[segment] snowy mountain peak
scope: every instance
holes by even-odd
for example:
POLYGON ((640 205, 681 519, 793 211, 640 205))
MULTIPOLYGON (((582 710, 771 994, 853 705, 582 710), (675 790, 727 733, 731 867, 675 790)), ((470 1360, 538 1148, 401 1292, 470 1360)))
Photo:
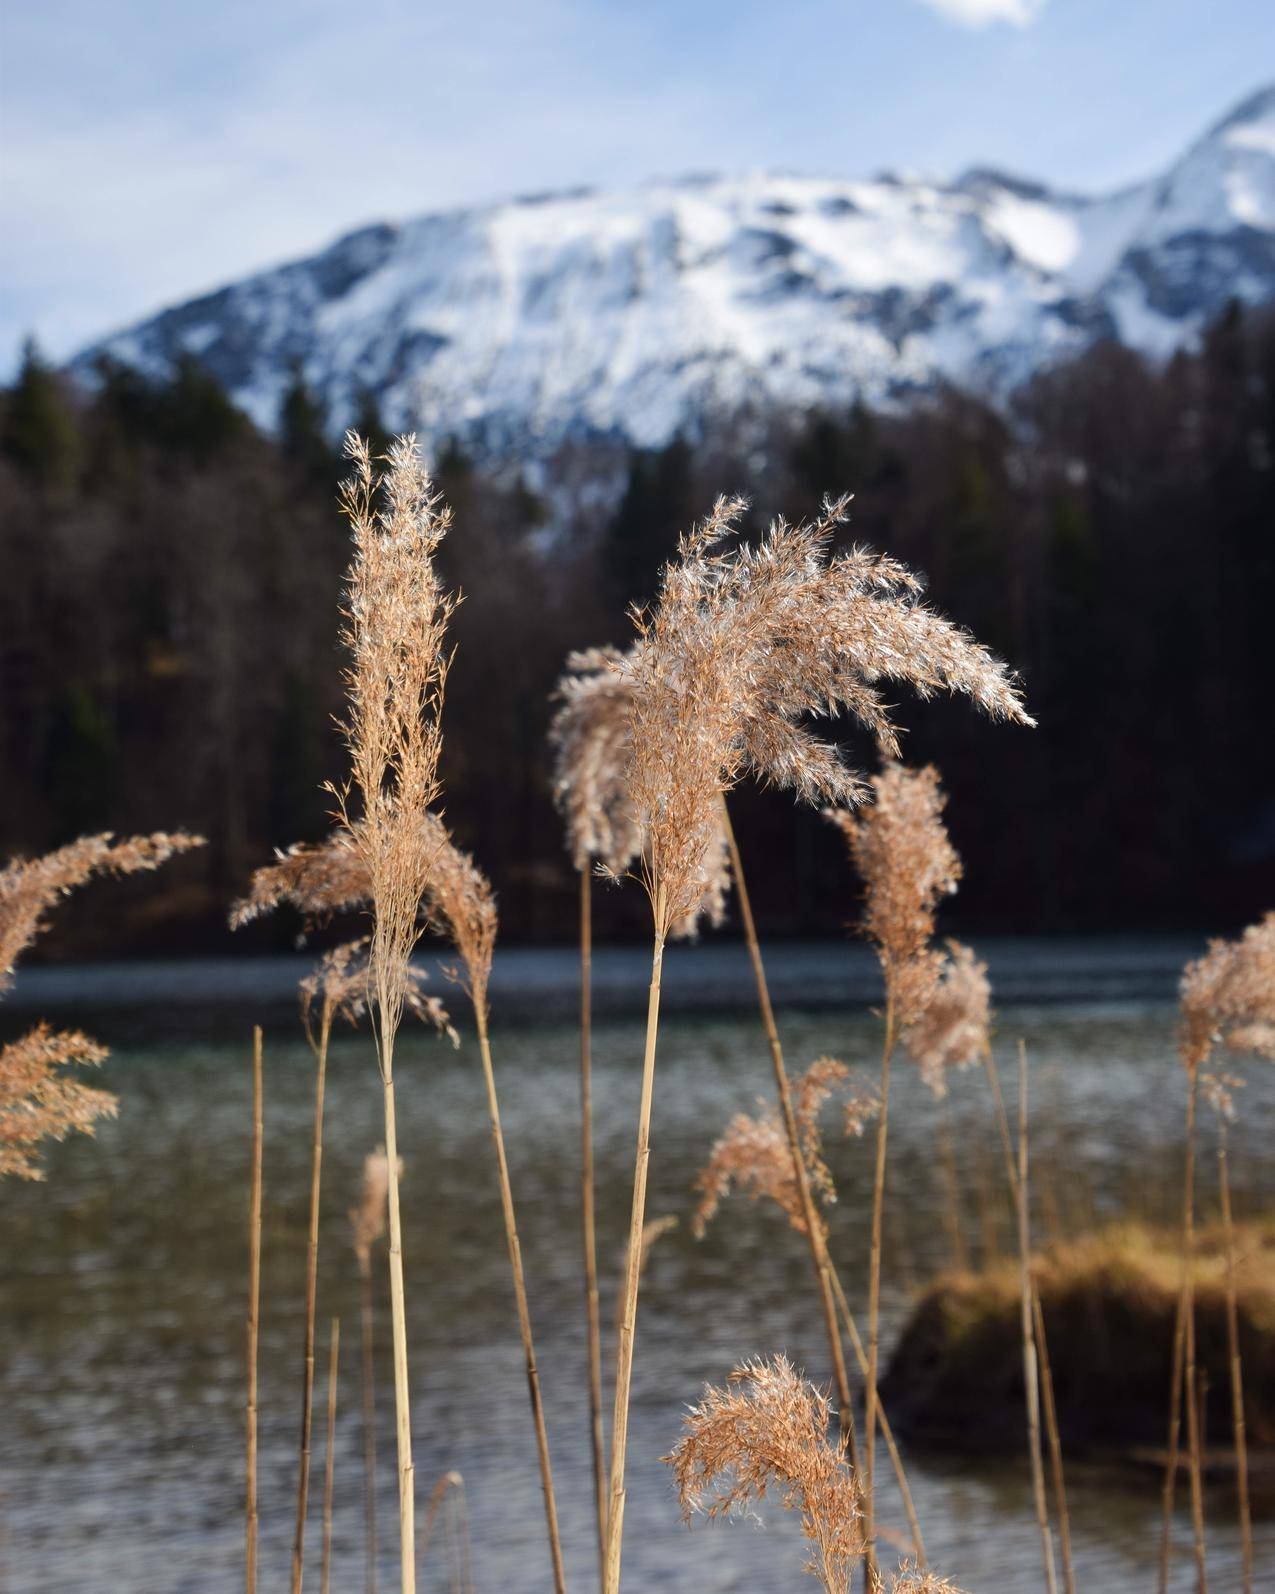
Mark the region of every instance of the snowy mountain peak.
POLYGON ((769 402, 798 406, 886 401, 944 378, 996 392, 1103 335, 1161 356, 1189 339, 1233 296, 1255 303, 1275 299, 1275 84, 1245 99, 1160 176, 1105 197, 1088 198, 983 167, 952 181, 892 174, 856 181, 773 173, 681 177, 614 192, 578 188, 358 229, 315 256, 246 279, 104 340, 74 362, 86 374, 101 354, 154 371, 189 353, 199 357, 258 421, 270 426, 297 363, 341 424, 368 390, 378 395, 388 421, 435 439, 457 434, 482 453, 542 454, 570 436, 604 434, 651 446, 711 415, 769 402))

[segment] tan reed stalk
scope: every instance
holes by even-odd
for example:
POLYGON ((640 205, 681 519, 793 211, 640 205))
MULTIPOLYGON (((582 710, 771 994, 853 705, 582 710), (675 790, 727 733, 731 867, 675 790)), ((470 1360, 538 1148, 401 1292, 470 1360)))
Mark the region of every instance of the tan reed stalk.
POLYGON ((603 1445, 601 1342, 596 1243, 594 1165, 592 1113, 591 1012, 592 917, 591 912, 591 880, 588 868, 580 869, 580 1016, 581 1182, 581 1234, 584 1265, 590 1431, 598 1541, 600 1578, 604 1570, 606 1550, 606 1472, 603 1445))
MULTIPOLYGON (((412 1454, 401 1224, 398 1181, 399 1156, 397 1146, 396 1107, 393 1086, 393 1033, 386 1024, 381 1026, 381 1055, 384 1121, 388 1169, 388 1257, 390 1278, 400 1513, 400 1543, 403 1594, 415 1594, 414 1468, 412 1454)), ((378 996, 378 1010, 385 995, 378 996)))
POLYGON ((777 520, 760 545, 725 548, 745 504, 720 499, 708 519, 680 539, 677 558, 664 569, 655 603, 635 617, 638 635, 630 651, 615 661, 614 672, 633 687, 627 784, 644 841, 640 872, 653 912, 652 970, 634 1181, 634 1197, 617 1362, 605 1594, 618 1594, 628 1413, 638 1288, 637 1253, 643 1228, 661 971, 665 941, 678 923, 701 913, 708 888, 720 877, 721 799, 749 770, 820 803, 859 801, 864 789, 829 744, 818 741, 801 722, 806 715, 850 709, 890 757, 898 753, 897 733, 872 682, 889 678, 910 680, 919 690, 965 691, 991 713, 1026 721, 1019 696, 1003 667, 969 639, 916 603, 920 583, 899 565, 858 552, 829 557, 846 502, 826 505, 818 522, 797 527, 777 520))
POLYGON ((893 992, 888 992, 885 1012, 875 1159, 870 1244, 868 1322, 868 1363, 865 1421, 865 1546, 870 1565, 875 1561, 874 1503, 874 1455, 878 1405, 880 1285, 891 1060, 895 1042, 895 1018, 893 992))
POLYGON ((253 1117, 249 1235, 249 1295, 247 1315, 246 1485, 245 1504, 246 1524, 246 1594, 255 1594, 257 1583, 258 1518, 257 1499, 257 1362, 259 1322, 262 1201, 263 1100, 262 1069, 262 1029, 258 1026, 253 1029, 252 1071, 253 1083, 253 1117))
POLYGON ((375 1390, 374 1379, 373 1309, 370 1260, 359 1257, 360 1291, 362 1411, 364 1457, 365 1594, 376 1594, 377 1571, 375 1390))
POLYGON ((1032 1317, 1033 1289, 1031 1275, 1027 1100, 1028 1078, 1025 1046, 1020 1040, 1018 1077, 1019 1085, 1018 1120, 1017 1203, 1020 1274, 1021 1328, 1032 1488, 1041 1543, 1047 1594, 1056 1594, 1056 1574, 1051 1531, 1046 1500, 1041 1441, 1039 1374, 1032 1317))
POLYGON ((426 829, 435 838, 425 887, 427 920, 433 930, 450 941, 460 957, 462 968, 456 972, 468 994, 476 1024, 492 1138, 496 1155, 499 1189, 536 1439, 555 1589, 563 1594, 565 1579, 545 1418, 527 1296, 525 1278, 490 1048, 488 990, 498 926, 496 900, 489 882, 472 858, 454 844, 442 819, 432 813, 426 816, 426 829))
POLYGON ((1039 1366, 1043 1408, 1050 1459, 1051 1483, 1058 1524, 1060 1557, 1065 1594, 1076 1594, 1071 1549, 1070 1521, 1053 1383, 1043 1314, 1039 1293, 1033 1282, 1032 1293, 1032 1311, 1039 1366))
MULTIPOLYGON (((1033 1321, 1038 1361, 1038 1368, 1050 1455, 1052 1489, 1059 1520, 1060 1552, 1066 1594, 1074 1594, 1074 1571, 1071 1553, 1070 1522, 1055 1397, 1045 1331, 1044 1318, 1037 1287, 1029 1275, 1033 1321)), ((992 1089, 996 1119, 1005 1158, 1008 1181, 1016 1214, 1021 1206, 1019 1173, 998 1074, 989 1050, 984 1057, 985 1066, 992 1089)))
POLYGON ((528 1305, 524 1272, 491 1056, 485 1003, 475 1003, 475 1013, 493 1143, 495 1147, 503 1217, 515 1292, 516 1307, 524 1354, 537 1446, 556 1594, 565 1594, 565 1577, 542 1397, 528 1305))
POLYGON ((291 1571, 291 1594, 299 1594, 302 1588, 312 1434, 320 1195, 326 1068, 333 1013, 332 1001, 325 996, 322 1006, 317 1040, 311 1035, 308 1019, 306 1024, 307 1036, 316 1059, 316 1080, 311 1155, 311 1171, 306 1278, 306 1303, 297 1496, 291 1571))
POLYGON ((1235 1244, 1228 1164, 1228 1127, 1224 1115, 1221 1119, 1218 1152, 1220 1198, 1226 1251, 1226 1310, 1233 1427, 1242 1552, 1242 1594, 1252 1594, 1253 1550, 1241 1353, 1239 1344, 1235 1244))
POLYGON ((610 1475, 610 1497, 607 1518, 607 1542, 603 1583, 604 1594, 618 1594, 626 1491, 624 1485, 630 1393, 650 1147, 650 1127, 660 1003, 662 967, 665 939, 659 927, 664 918, 664 889, 656 887, 655 924, 635 1162, 630 1229, 619 1320, 610 1475))
POLYGON ((1185 1338, 1183 1397, 1186 1409, 1194 1551, 1197 1577, 1197 1594, 1206 1594, 1207 1578, 1202 1472, 1202 1453, 1197 1378, 1196 1331, 1194 1301, 1195 1234, 1194 1207, 1195 1151, 1198 1087, 1198 1071, 1193 1071, 1188 1096, 1187 1121, 1187 1169, 1184 1199, 1183 1284, 1185 1338))
POLYGON ((338 1318, 332 1318, 330 1332, 330 1348, 326 1420, 326 1440, 321 1573, 321 1594, 330 1594, 330 1583, 334 1482, 335 1430, 340 1323, 338 1318))
POLYGON ((832 1275, 823 1223, 817 1214, 795 1114, 787 1073, 737 840, 724 794, 721 799, 722 826, 727 840, 741 918, 756 987, 760 1014, 769 1047, 777 1094, 793 1164, 793 1169, 825 1324, 837 1395, 841 1431, 853 1471, 859 1473, 851 1394, 841 1339, 837 1324, 832 1275))
MULTIPOLYGON (((879 1410, 882 1438, 887 1450, 899 1489, 913 1542, 913 1551, 919 1568, 924 1570, 927 1562, 919 1521, 900 1455, 884 1406, 880 1406, 879 1410)), ((831 1274, 832 1287, 861 1372, 866 1379, 868 1369, 868 1360, 858 1329, 849 1307, 839 1275, 833 1267, 831 1274)))

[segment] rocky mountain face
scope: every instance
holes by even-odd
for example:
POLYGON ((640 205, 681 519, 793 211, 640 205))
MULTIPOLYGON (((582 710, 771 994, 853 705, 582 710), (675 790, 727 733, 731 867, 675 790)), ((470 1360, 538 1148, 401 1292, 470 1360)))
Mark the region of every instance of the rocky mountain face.
POLYGON ((428 441, 454 435, 485 457, 541 457, 570 438, 604 437, 648 446, 754 405, 891 404, 944 378, 994 395, 1099 337, 1113 337, 1157 357, 1183 345, 1233 296, 1252 304, 1275 300, 1275 84, 1241 103, 1160 176, 1107 196, 1083 197, 986 169, 947 182, 893 174, 860 181, 773 174, 686 178, 619 192, 561 192, 363 228, 318 255, 253 276, 104 339, 72 363, 86 377, 102 353, 147 371, 162 372, 184 353, 199 358, 258 422, 268 427, 298 366, 338 427, 351 417, 364 393, 375 394, 390 425, 414 427, 428 441))

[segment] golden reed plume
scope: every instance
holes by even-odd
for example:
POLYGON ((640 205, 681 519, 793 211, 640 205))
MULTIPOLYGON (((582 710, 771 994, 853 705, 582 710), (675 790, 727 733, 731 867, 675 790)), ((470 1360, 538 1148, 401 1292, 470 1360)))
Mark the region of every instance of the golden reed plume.
POLYGON ((799 1376, 781 1354, 772 1360, 747 1361, 732 1371, 726 1389, 708 1385, 701 1400, 685 1416, 682 1437, 665 1461, 672 1468, 683 1514, 688 1523, 697 1512, 712 1518, 745 1510, 768 1497, 777 1497, 784 1509, 797 1511, 811 1550, 804 1569, 821 1581, 828 1594, 848 1594, 854 1563, 863 1550, 859 1488, 841 1443, 834 1445, 827 1438, 831 1412, 826 1396, 799 1376))

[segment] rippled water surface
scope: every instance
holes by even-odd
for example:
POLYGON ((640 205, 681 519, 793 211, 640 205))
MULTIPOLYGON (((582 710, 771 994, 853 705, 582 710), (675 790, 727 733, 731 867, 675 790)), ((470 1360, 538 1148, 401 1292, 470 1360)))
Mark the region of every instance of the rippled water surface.
MULTIPOLYGON (((96 1137, 51 1148, 48 1183, 0 1191, 0 1588, 19 1594, 231 1590, 241 1585, 246 1181, 251 1083, 246 1045, 120 1049, 108 1067, 122 1110, 96 1137)), ((796 1524, 773 1511, 763 1521, 682 1527, 661 1456, 676 1441, 682 1406, 743 1357, 783 1349, 820 1381, 829 1373, 803 1245, 775 1212, 732 1200, 700 1243, 689 1233, 690 1185, 718 1129, 768 1087, 768 1060, 755 1022, 676 1018, 661 1035, 648 1212, 682 1219, 655 1249, 643 1290, 635 1371, 625 1551, 626 1588, 763 1593, 805 1586, 796 1524)), ((421 1497, 447 1468, 465 1477, 478 1590, 549 1590, 535 1457, 476 1051, 468 1037, 457 1053, 417 1032, 404 1041, 398 1072, 416 1459, 421 1497)), ((1168 1215, 1179 1152, 1182 1081, 1171 1059, 1171 1010, 1111 1006, 1013 1009, 1001 1014, 1003 1062, 1022 1033, 1033 1057, 1033 1129, 1041 1223, 1073 1228, 1121 1210, 1168 1215)), ((576 1035, 570 1027, 497 1028, 494 1046, 546 1396, 570 1581, 577 1590, 596 1586, 577 1225, 578 1135, 576 1035)), ((283 1587, 291 1542, 313 1067, 299 1038, 284 1026, 267 1035, 264 1302, 261 1336, 261 1587, 283 1587)), ((333 1589, 363 1587, 362 1465, 358 1404, 358 1292, 345 1212, 357 1200, 362 1158, 381 1139, 379 1089, 367 1043, 346 1036, 335 1046, 329 1078, 319 1302, 321 1360, 331 1316, 342 1318, 343 1350, 337 1424, 333 1589)), ((932 1561, 975 1594, 1038 1587, 1038 1558, 1024 1465, 909 1454, 909 1472, 932 1561)), ((938 1148, 944 1115, 904 1066, 893 1099, 885 1313, 891 1336, 916 1284, 949 1257, 938 1148)), ((1070 1493, 1079 1585, 1088 1592, 1152 1587, 1158 1504, 1155 1489, 1075 1469, 1070 1493)), ((600 1248, 607 1326, 627 1213, 641 1045, 640 1023, 607 1021, 596 1034, 600 1248)), ((994 1242, 999 1153, 982 1080, 959 1078, 947 1110, 966 1197, 965 1234, 973 1250, 994 1242)), ((868 1146, 835 1140, 829 1153, 842 1198, 832 1217, 834 1253, 858 1304, 865 1294, 868 1146)), ((1232 1153, 1239 1208, 1252 1212, 1271 1196, 1275 1070, 1253 1071, 1232 1153)), ((878 1039, 870 1016, 827 1013, 784 1020, 793 1069, 826 1050, 871 1069, 878 1039)), ((394 1586, 392 1423, 388 1318, 377 1276, 382 1587, 394 1586)), ((1238 1588, 1236 1537, 1225 1497, 1210 1501, 1215 1589, 1238 1588)), ((422 1567, 422 1590, 448 1589, 447 1544, 440 1538, 422 1567)), ((315 1489, 321 1489, 323 1400, 319 1373, 315 1489)), ((313 1511, 308 1585, 317 1588, 318 1510, 313 1511)), ((1275 1538, 1263 1526, 1258 1553, 1275 1566, 1275 1538)), ((1180 1553, 1175 1589, 1194 1586, 1180 1553)), ((896 1501, 887 1495, 883 1520, 900 1523, 896 1501)))

